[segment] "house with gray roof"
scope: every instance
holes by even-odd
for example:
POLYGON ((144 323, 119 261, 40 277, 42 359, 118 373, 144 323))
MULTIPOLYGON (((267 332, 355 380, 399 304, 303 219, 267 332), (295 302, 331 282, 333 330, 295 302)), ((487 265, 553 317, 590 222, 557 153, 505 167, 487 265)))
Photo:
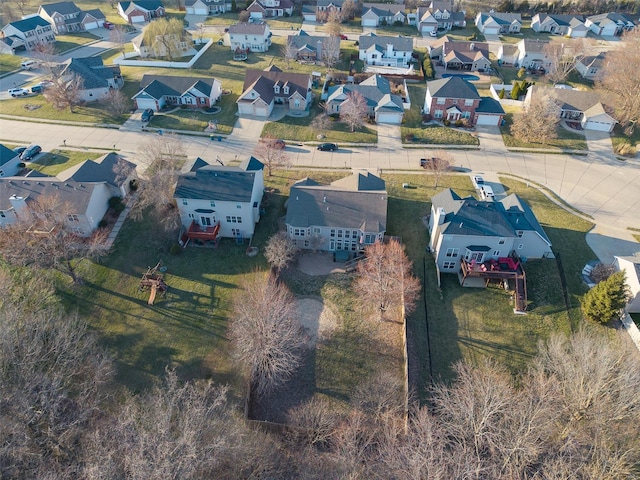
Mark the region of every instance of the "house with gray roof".
POLYGON ((511 34, 520 32, 522 25, 521 13, 480 12, 476 15, 475 24, 476 26, 482 34, 489 35, 511 34))
POLYGON ((600 79, 602 72, 602 68, 605 66, 606 52, 602 52, 597 55, 591 55, 582 57, 576 60, 575 70, 584 78, 591 80, 600 79))
POLYGON ((15 223, 31 202, 41 198, 55 198, 70 207, 66 219, 69 226, 76 235, 87 237, 95 231, 109 208, 109 199, 114 196, 124 197, 129 193, 129 181, 135 177, 135 165, 126 161, 114 153, 109 153, 96 160, 87 160, 53 177, 40 175, 0 178, 0 226, 15 223))
POLYGON ((531 27, 535 32, 546 32, 559 35, 567 36, 573 38, 585 38, 589 29, 585 24, 585 18, 581 15, 559 15, 542 13, 538 13, 532 18, 531 27))
POLYGON ((359 59, 365 62, 366 65, 375 65, 399 67, 406 67, 412 58, 413 48, 413 38, 401 36, 396 37, 386 36, 379 36, 373 33, 370 33, 359 37, 359 59))
POLYGON ((369 172, 355 172, 351 175, 326 185, 309 178, 305 178, 295 183, 290 190, 290 195, 286 204, 287 212, 285 222, 288 236, 295 241, 299 248, 320 250, 334 252, 343 251, 355 253, 367 246, 383 239, 386 231, 388 197, 384 180, 369 172))
POLYGON ((2 144, 0 144, 0 177, 5 177, 12 176, 16 175, 19 170, 19 165, 21 162, 20 155, 8 148, 2 144))
POLYGON ((288 44, 295 52, 295 57, 296 61, 312 62, 321 61, 323 60, 324 48, 322 47, 328 43, 326 42, 338 42, 338 47, 339 49, 340 38, 338 37, 331 38, 326 36, 316 36, 310 35, 303 30, 299 30, 297 34, 288 36, 287 40, 288 44))
POLYGON ((222 86, 220 81, 212 77, 208 78, 157 75, 143 75, 140 85, 141 90, 132 97, 138 109, 150 109, 158 111, 166 106, 178 105, 193 108, 209 108, 215 104, 222 94, 222 86))
POLYGON ((185 0, 185 7, 187 15, 202 15, 206 16, 210 15, 214 15, 231 11, 232 7, 232 2, 229 0, 185 0))
POLYGON ((432 1, 428 7, 418 7, 416 14, 416 25, 419 32, 424 36, 428 35, 432 32, 443 31, 448 31, 454 28, 466 28, 465 11, 454 11, 453 2, 447 1, 432 1))
POLYGON ((178 33, 172 33, 164 35, 151 36, 145 31, 136 36, 131 40, 134 50, 142 58, 148 58, 163 59, 169 56, 174 59, 191 55, 195 55, 197 52, 193 47, 193 39, 191 34, 187 29, 183 29, 178 33))
POLYGON ((195 225, 201 228, 204 233, 206 229, 219 225, 216 230, 216 236, 240 239, 252 238, 255 227, 260 218, 260 208, 264 190, 263 163, 251 157, 237 166, 212 165, 198 158, 192 170, 179 176, 174 194, 183 226, 188 229, 195 225))
POLYGON ((247 8, 251 18, 257 20, 268 18, 291 16, 293 13, 293 3, 289 0, 254 0, 247 8))
MULTIPOLYGON (((326 104, 326 110, 328 114, 335 114, 339 115, 341 109, 346 103, 350 101, 350 94, 356 92, 363 96, 367 105, 369 118, 374 120, 378 123, 401 124, 405 108, 410 109, 410 103, 405 104, 402 96, 393 92, 389 80, 377 74, 366 79, 359 84, 346 84, 334 86, 329 88, 326 104)), ((405 90, 405 98, 409 98, 408 97, 405 90)), ((404 84, 402 88, 407 88, 404 84)))
POLYGON ((364 27, 374 27, 384 25, 393 25, 397 23, 402 24, 406 23, 407 17, 405 13, 405 8, 404 4, 377 3, 362 3, 361 25, 364 27))
POLYGON ((625 281, 629 289, 631 296, 626 308, 627 312, 632 313, 640 313, 640 251, 633 256, 614 256, 614 263, 618 271, 625 271, 625 281))
POLYGON ((74 76, 82 79, 82 87, 79 91, 80 98, 85 102, 98 101, 107 98, 112 90, 119 90, 125 84, 119 66, 115 65, 111 66, 105 66, 101 57, 97 57, 83 57, 71 58, 62 63, 59 70, 59 74, 65 81, 69 81, 74 76))
POLYGON ((45 45, 55 43, 55 34, 49 22, 38 15, 35 15, 24 19, 9 23, 2 28, 2 32, 0 40, 0 53, 11 54, 16 54, 16 52, 33 50, 39 45, 45 45))
POLYGON ((459 274, 462 260, 479 264, 491 260, 514 256, 528 259, 553 257, 550 240, 529 206, 514 193, 498 201, 481 201, 470 196, 462 198, 451 189, 446 189, 433 196, 429 221, 430 240, 429 245, 439 272, 459 274))
POLYGON ((269 26, 266 22, 253 23, 239 23, 230 26, 228 31, 225 35, 225 44, 230 46, 232 51, 237 52, 267 52, 272 42, 272 35, 269 26))
POLYGON ((117 9, 120 16, 126 20, 130 24, 147 22, 156 18, 165 17, 165 8, 161 0, 136 0, 134 1, 123 1, 118 3, 117 9))
POLYGON ((523 67, 527 69, 540 70, 540 69, 547 70, 551 68, 552 64, 546 51, 547 46, 549 42, 536 39, 527 39, 525 38, 517 43, 515 47, 509 46, 502 46, 498 51, 497 56, 499 63, 508 64, 512 64, 516 67, 523 67))
POLYGON ((606 36, 619 36, 625 31, 629 31, 635 28, 635 24, 633 20, 623 14, 615 12, 611 12, 603 14, 590 16, 586 18, 585 24, 591 31, 597 35, 606 36))
POLYGON ((256 116, 266 118, 270 116, 275 105, 282 105, 293 111, 305 111, 310 107, 312 100, 312 78, 309 74, 285 72, 273 65, 263 70, 246 70, 243 91, 236 102, 238 106, 238 114, 256 116))
POLYGON ((442 64, 447 69, 475 71, 483 72, 489 70, 491 66, 488 43, 473 41, 456 41, 445 35, 434 42, 428 47, 430 58, 438 64, 442 64))
POLYGON ((50 23, 56 35, 91 30, 104 26, 105 16, 99 9, 94 9, 85 11, 80 9, 74 2, 65 1, 51 4, 44 4, 39 7, 38 15, 50 23))

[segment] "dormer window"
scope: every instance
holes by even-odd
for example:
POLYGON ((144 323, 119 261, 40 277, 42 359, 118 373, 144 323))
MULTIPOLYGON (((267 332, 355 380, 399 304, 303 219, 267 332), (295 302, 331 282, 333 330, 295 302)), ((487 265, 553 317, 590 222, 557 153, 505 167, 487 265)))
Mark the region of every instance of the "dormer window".
POLYGON ((278 85, 274 85, 274 93, 279 94, 280 92, 280 86, 278 85))
POLYGON ((289 93, 289 86, 284 86, 283 89, 283 93, 286 95, 290 94, 289 93))

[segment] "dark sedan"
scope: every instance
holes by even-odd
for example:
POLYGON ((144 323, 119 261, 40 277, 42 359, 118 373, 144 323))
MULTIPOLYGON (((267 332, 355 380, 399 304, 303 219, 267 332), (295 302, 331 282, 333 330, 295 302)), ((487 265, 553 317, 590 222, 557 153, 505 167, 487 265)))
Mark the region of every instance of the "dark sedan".
POLYGON ((25 149, 20 158, 24 161, 29 161, 31 160, 42 151, 41 147, 38 145, 31 145, 25 149))
POLYGON ((321 151, 334 151, 338 149, 338 146, 334 143, 322 143, 317 146, 317 149, 321 151))

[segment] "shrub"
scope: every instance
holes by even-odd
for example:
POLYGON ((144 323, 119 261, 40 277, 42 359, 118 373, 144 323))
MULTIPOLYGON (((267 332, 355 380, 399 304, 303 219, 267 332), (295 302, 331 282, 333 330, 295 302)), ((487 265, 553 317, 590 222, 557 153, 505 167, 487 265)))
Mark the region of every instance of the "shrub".
POLYGON ((502 88, 499 93, 498 95, 500 99, 504 99, 505 95, 505 90, 506 89, 502 88))
POLYGON ((637 147, 627 142, 625 142, 620 144, 615 147, 615 152, 618 154, 625 156, 635 156, 637 152, 637 147))
POLYGON ((99 228, 106 228, 108 225, 108 221, 104 219, 103 219, 99 222, 98 227, 99 228))
POLYGON ((136 191, 138 188, 138 183, 136 179, 131 179, 129 183, 129 187, 131 191, 136 191))
POLYGON ((522 67, 518 70, 517 74, 518 78, 522 78, 524 77, 526 73, 526 69, 523 67, 522 67))
POLYGON ((410 133, 405 136, 405 141, 408 142, 413 142, 415 138, 415 135, 411 133, 410 133))
POLYGON ((122 204, 122 198, 119 196, 114 196, 110 198, 108 202, 110 208, 117 208, 118 205, 122 204))
POLYGON ((455 126, 457 127, 461 127, 463 125, 463 121, 462 119, 458 119, 457 121, 456 119, 455 126))
POLYGON ((171 244, 171 246, 169 252, 172 255, 178 255, 182 253, 183 249, 179 243, 177 242, 175 242, 171 244))
POLYGON ((393 23, 393 26, 398 27, 400 27, 404 25, 404 22, 403 22, 399 20, 398 20, 393 23))
POLYGON ((449 126, 451 122, 447 119, 446 118, 443 122, 443 123, 445 126, 449 126))
POLYGON ((520 85, 518 82, 514 82, 513 87, 511 91, 511 98, 514 100, 518 100, 520 95, 520 85))
POLYGON ((423 123, 427 123, 431 121, 432 119, 432 118, 431 114, 423 114, 422 119, 423 123))
POLYGON ((630 297, 630 292, 625 282, 625 272, 621 271, 613 274, 606 279, 599 283, 585 294, 582 300, 582 311, 585 317, 590 320, 602 323, 606 323, 617 318, 630 297))

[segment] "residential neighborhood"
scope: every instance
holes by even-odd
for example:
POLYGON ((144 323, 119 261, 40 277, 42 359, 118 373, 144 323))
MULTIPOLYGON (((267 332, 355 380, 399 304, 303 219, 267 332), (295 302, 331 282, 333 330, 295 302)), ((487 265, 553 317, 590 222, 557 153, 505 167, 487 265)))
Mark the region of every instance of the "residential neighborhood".
POLYGON ((302 4, 288 0, 138 0, 104 3, 77 0, 44 4, 8 2, 0 13, 0 326, 0 391, 0 476, 4 478, 484 478, 634 478, 640 475, 640 397, 636 394, 640 368, 640 94, 640 9, 632 2, 504 3, 436 1, 381 3, 350 0, 316 0, 302 4))

